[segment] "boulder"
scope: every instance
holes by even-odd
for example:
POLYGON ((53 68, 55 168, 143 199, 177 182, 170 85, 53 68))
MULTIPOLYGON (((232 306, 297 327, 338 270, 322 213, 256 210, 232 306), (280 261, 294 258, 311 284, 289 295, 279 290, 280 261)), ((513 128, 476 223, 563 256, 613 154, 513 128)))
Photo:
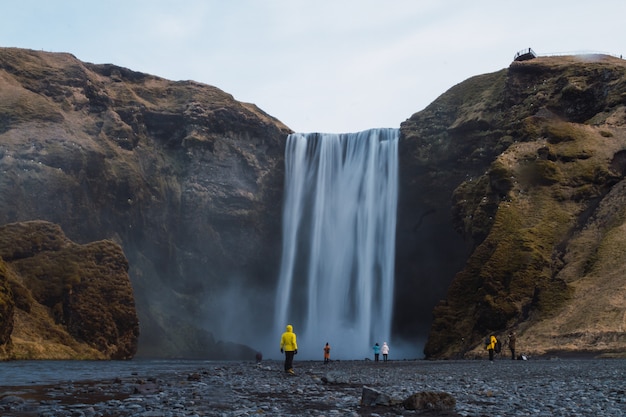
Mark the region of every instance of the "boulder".
POLYGON ((3 304, 13 307, 0 323, 0 335, 4 335, 1 341, 0 357, 4 359, 130 359, 136 354, 139 330, 133 291, 128 274, 128 262, 120 246, 112 241, 99 241, 80 245, 69 240, 58 225, 42 221, 29 221, 0 226, 0 277, 9 291, 3 291, 2 295, 9 300, 3 304))
POLYGON ((448 411, 454 410, 456 406, 456 400, 451 394, 443 392, 417 392, 404 400, 403 405, 407 410, 425 410, 448 411))
POLYGON ((363 386, 362 392, 362 396, 360 404, 366 406, 391 406, 391 397, 388 395, 376 389, 367 386, 363 386))
POLYGON ((328 371, 321 379, 323 383, 330 384, 346 384, 350 383, 350 377, 347 373, 338 371, 328 371))

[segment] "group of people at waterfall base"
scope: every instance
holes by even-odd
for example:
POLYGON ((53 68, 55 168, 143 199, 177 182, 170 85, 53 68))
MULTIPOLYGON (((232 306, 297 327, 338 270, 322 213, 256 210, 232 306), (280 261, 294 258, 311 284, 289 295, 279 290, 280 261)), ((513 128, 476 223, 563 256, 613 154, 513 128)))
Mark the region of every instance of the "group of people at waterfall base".
POLYGON ((373 347, 374 353, 374 358, 375 362, 379 362, 379 355, 382 354, 383 356, 383 361, 386 362, 388 361, 389 346, 388 345, 385 341, 381 347, 377 342, 373 347))
MULTIPOLYGON (((295 374, 293 367, 294 356, 298 353, 297 338, 292 325, 288 324, 284 333, 282 334, 280 344, 280 352, 285 355, 284 368, 285 372, 289 374, 295 374)), ((379 355, 382 354, 384 363, 388 361, 389 347, 386 341, 381 347, 377 342, 373 347, 374 353, 374 359, 377 363, 379 360, 379 355)), ((324 363, 327 364, 330 362, 330 355, 331 347, 327 341, 323 349, 323 353, 324 363)), ((257 362, 259 362, 260 358, 257 353, 257 362)))
MULTIPOLYGON (((490 361, 493 362, 495 355, 500 353, 502 348, 502 343, 494 336, 496 335, 492 335, 485 340, 486 347, 485 347, 488 352, 490 361)), ((511 353, 511 359, 525 360, 526 356, 522 355, 516 356, 516 336, 515 332, 510 332, 507 337, 507 342, 509 349, 511 353)))
MULTIPOLYGON (((284 369, 286 373, 295 374, 293 367, 294 356, 298 353, 297 337, 293 330, 293 326, 289 324, 286 327, 286 331, 282 334, 280 344, 280 352, 285 354, 284 369)), ((493 362, 495 355, 500 353, 502 346, 500 341, 493 334, 485 340, 487 350, 489 354, 489 360, 493 362)), ((383 362, 388 362, 389 347, 386 341, 382 346, 377 343, 373 346, 374 356, 374 361, 379 362, 380 353, 383 357, 383 362)), ((526 359, 522 354, 518 359, 515 355, 516 336, 514 332, 510 332, 507 338, 507 342, 511 355, 511 360, 520 359, 526 359)), ((331 347, 327 342, 323 349, 323 356, 325 365, 330 362, 330 353, 331 347)), ((257 355, 257 361, 261 360, 257 355)))

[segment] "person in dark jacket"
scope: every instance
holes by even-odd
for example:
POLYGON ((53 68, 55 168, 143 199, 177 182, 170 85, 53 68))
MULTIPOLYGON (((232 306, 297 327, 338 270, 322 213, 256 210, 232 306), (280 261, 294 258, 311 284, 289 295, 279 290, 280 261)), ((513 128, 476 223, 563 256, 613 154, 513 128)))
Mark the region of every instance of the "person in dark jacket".
POLYGON ((516 359, 515 351, 516 343, 516 336, 515 332, 511 332, 508 336, 508 346, 511 352, 511 359, 514 360, 516 359))
POLYGON ((280 347, 280 352, 285 354, 285 359, 284 368, 285 372, 291 374, 295 374, 293 367, 293 363, 294 355, 297 354, 298 349, 297 344, 297 339, 296 335, 293 331, 293 326, 288 324, 286 327, 286 331, 282 334, 281 338, 280 347))
POLYGON ((324 363, 326 364, 330 362, 330 351, 331 349, 329 343, 327 342, 323 349, 324 355, 324 363))

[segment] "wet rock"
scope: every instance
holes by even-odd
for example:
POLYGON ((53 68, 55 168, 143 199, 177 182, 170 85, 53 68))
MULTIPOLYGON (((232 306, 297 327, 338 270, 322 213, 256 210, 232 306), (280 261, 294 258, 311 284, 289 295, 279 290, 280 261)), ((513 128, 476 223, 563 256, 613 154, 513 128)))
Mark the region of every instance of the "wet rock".
POLYGON ((8 395, 0 399, 0 405, 5 405, 10 404, 8 405, 20 404, 24 403, 24 399, 18 396, 12 395, 8 395))
POLYGON ((389 406, 391 403, 391 398, 386 394, 380 391, 370 387, 364 386, 362 392, 361 405, 372 406, 380 405, 389 406))
POLYGON ((14 395, 8 395, 0 399, 0 409, 5 410, 19 410, 24 408, 26 401, 22 398, 18 396, 14 395))
POLYGON ((209 417, 277 416, 290 417, 313 416, 376 416, 380 417, 419 416, 453 417, 468 416, 533 416, 537 415, 610 417, 626 415, 623 382, 626 360, 596 361, 509 361, 419 361, 393 362, 383 368, 367 361, 343 361, 332 365, 334 369, 317 362, 295 362, 296 376, 285 375, 282 362, 267 360, 261 368, 252 361, 248 362, 227 362, 213 363, 201 361, 181 362, 176 369, 165 369, 156 362, 146 361, 145 370, 136 375, 95 382, 59 383, 39 386, 13 387, 0 386, 5 396, 0 399, 0 416, 31 417, 85 416, 150 417, 198 416, 209 417), (321 381, 330 372, 349 377, 348 384, 328 384, 321 381), (188 380, 188 376, 196 373, 202 376, 200 381, 188 380), (12 403, 18 404, 25 399, 21 408, 10 408, 12 403), (487 367, 491 377, 487 381, 484 376, 487 367))
POLYGON ((193 374, 189 374, 187 378, 188 381, 200 381, 201 379, 201 375, 198 373, 191 373, 193 374))
POLYGON ((447 411, 454 410, 456 405, 456 401, 453 396, 448 393, 442 392, 417 392, 404 400, 403 405, 407 410, 430 410, 447 411))
POLYGON ((345 372, 331 371, 321 378, 321 381, 328 384, 346 384, 350 382, 350 377, 345 372))
POLYGON ((144 384, 138 384, 134 386, 133 391, 134 394, 139 394, 143 395, 147 394, 151 394, 155 393, 159 391, 159 387, 157 384, 151 383, 148 383, 144 384))

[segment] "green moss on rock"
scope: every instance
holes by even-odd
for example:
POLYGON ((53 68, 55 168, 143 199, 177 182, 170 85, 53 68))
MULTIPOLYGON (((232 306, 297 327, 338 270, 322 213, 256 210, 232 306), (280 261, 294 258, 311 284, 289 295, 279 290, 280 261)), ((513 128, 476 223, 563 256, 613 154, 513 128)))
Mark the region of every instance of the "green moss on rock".
POLYGON ((0 253, 7 254, 12 261, 0 264, 0 284, 4 281, 4 287, 0 287, 0 312, 7 306, 15 305, 20 309, 19 324, 14 329, 4 323, 5 337, 1 344, 5 345, 0 356, 25 359, 130 359, 136 353, 139 330, 133 292, 128 275, 129 266, 120 246, 110 241, 102 241, 79 245, 68 240, 57 225, 41 221, 32 221, 7 225, 0 227, 0 253))
MULTIPOLYGON (((615 185, 620 184, 626 172, 623 154, 625 140, 623 108, 605 106, 605 98, 597 94, 606 79, 596 78, 599 72, 587 70, 587 65, 574 60, 545 58, 534 62, 512 64, 501 96, 490 89, 489 98, 497 101, 483 104, 484 108, 498 108, 497 102, 502 105, 500 118, 484 114, 483 118, 493 121, 489 126, 465 125, 464 135, 468 138, 489 137, 487 130, 504 131, 512 141, 505 150, 484 163, 482 173, 460 181, 453 194, 453 218, 456 229, 471 239, 474 246, 462 269, 456 273, 445 298, 433 310, 433 322, 425 350, 426 357, 447 358, 479 354, 484 337, 490 333, 502 335, 512 329, 524 329, 528 338, 537 323, 559 319, 567 307, 576 304, 577 288, 575 274, 595 274, 603 268, 596 253, 591 249, 570 249, 572 237, 582 233, 596 215, 597 205, 615 185)), ((606 62, 589 64, 612 74, 611 85, 626 87, 626 69, 623 62, 606 58, 606 62)), ((458 114, 466 114, 465 103, 472 109, 475 98, 457 97, 458 114)), ((429 108, 442 108, 446 100, 434 102, 429 108)), ((472 155, 485 148, 485 143, 477 143, 472 155)), ((590 228, 589 235, 598 238, 597 228, 590 228)), ((473 91, 467 86, 453 91, 473 91)))

